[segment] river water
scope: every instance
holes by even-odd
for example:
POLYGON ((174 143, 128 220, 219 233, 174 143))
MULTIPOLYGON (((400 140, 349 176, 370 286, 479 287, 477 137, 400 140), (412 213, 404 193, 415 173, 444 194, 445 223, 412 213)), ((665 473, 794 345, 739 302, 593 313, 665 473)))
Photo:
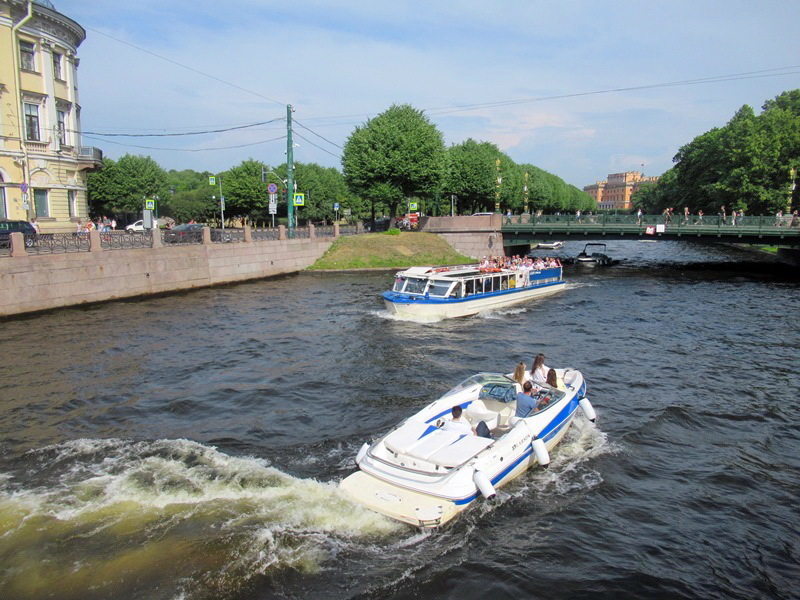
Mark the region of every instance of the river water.
MULTIPOLYGON (((610 242, 608 253, 623 263, 603 270, 564 269, 569 285, 563 293, 500 312, 423 325, 389 319, 377 296, 393 279, 388 272, 307 274, 155 298, 68 309, 0 323, 0 395, 0 597, 5 599, 432 598, 796 598, 800 572, 800 406, 798 392, 800 285, 786 270, 733 248, 673 243, 610 242), (337 483, 354 470, 353 457, 361 445, 476 371, 509 371, 541 350, 551 366, 574 366, 584 373, 599 420, 593 425, 579 415, 547 470, 533 470, 500 490, 497 501, 477 503, 441 531, 424 533, 350 504, 336 492, 337 483)), ((583 245, 571 242, 562 253, 573 257, 583 245)))

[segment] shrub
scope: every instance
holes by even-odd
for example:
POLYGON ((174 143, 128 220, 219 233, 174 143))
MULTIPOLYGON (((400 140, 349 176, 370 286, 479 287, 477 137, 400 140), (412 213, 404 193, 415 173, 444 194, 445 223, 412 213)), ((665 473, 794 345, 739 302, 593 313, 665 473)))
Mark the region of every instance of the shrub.
POLYGON ((400 229, 396 228, 388 228, 386 232, 387 235, 400 235, 400 229))

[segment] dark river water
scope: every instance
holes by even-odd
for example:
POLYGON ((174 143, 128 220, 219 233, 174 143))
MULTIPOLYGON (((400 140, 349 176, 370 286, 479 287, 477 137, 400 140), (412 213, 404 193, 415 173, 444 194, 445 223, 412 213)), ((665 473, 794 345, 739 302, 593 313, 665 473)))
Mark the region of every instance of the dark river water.
MULTIPOLYGON (((800 334, 800 284, 790 271, 733 248, 673 243, 610 242, 608 253, 623 264, 597 271, 568 267, 566 291, 507 311, 429 324, 389 319, 377 295, 393 281, 388 272, 308 274, 149 299, 62 310, 0 323, 0 599, 119 599, 404 598, 798 598, 800 578, 800 334), (478 370, 510 372, 519 360, 529 364, 537 352, 545 352, 549 366, 572 366, 583 371, 599 421, 592 425, 581 414, 554 453, 550 470, 532 470, 502 489, 494 502, 478 502, 441 531, 423 533, 350 504, 336 492, 338 482, 353 471, 357 448, 478 370)), ((584 244, 572 243, 562 253, 574 257, 584 244)))

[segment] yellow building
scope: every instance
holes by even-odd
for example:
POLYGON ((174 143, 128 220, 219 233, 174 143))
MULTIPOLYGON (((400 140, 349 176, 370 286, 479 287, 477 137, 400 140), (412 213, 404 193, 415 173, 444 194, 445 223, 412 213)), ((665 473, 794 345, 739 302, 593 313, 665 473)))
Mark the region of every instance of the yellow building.
POLYGON ((86 193, 86 172, 101 167, 102 151, 81 145, 80 107, 78 99, 77 71, 79 62, 75 52, 85 38, 85 30, 75 22, 58 12, 49 0, 0 0, 0 101, 0 218, 29 220, 36 217, 42 232, 75 232, 77 222, 88 217, 86 193))
POLYGON ((634 207, 631 202, 631 197, 643 184, 652 183, 658 181, 659 177, 647 177, 639 172, 624 172, 626 173, 609 174, 607 180, 599 181, 594 184, 583 187, 584 191, 591 195, 597 203, 598 209, 603 210, 630 210, 634 207))

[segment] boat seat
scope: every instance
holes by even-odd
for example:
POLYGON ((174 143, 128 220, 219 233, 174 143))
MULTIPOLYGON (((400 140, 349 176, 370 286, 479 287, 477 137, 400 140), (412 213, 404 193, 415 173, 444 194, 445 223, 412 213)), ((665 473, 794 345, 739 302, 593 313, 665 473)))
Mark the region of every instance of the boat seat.
POLYGON ((438 430, 435 426, 419 421, 408 420, 396 430, 389 434, 384 441, 385 446, 391 451, 400 454, 408 454, 412 448, 416 445, 419 440, 433 432, 438 430))
POLYGON ((499 412, 499 421, 498 426, 503 427, 507 426, 511 417, 515 414, 516 404, 512 405, 508 405, 499 412))
POLYGON ((447 446, 440 449, 429 456, 428 460, 433 463, 445 467, 455 467, 461 465, 487 447, 493 443, 493 439, 470 435, 466 435, 447 446))
POLYGON ((495 429, 499 423, 499 413, 488 409, 483 401, 475 399, 465 412, 473 427, 477 427, 477 424, 482 421, 487 425, 490 430, 495 429))

